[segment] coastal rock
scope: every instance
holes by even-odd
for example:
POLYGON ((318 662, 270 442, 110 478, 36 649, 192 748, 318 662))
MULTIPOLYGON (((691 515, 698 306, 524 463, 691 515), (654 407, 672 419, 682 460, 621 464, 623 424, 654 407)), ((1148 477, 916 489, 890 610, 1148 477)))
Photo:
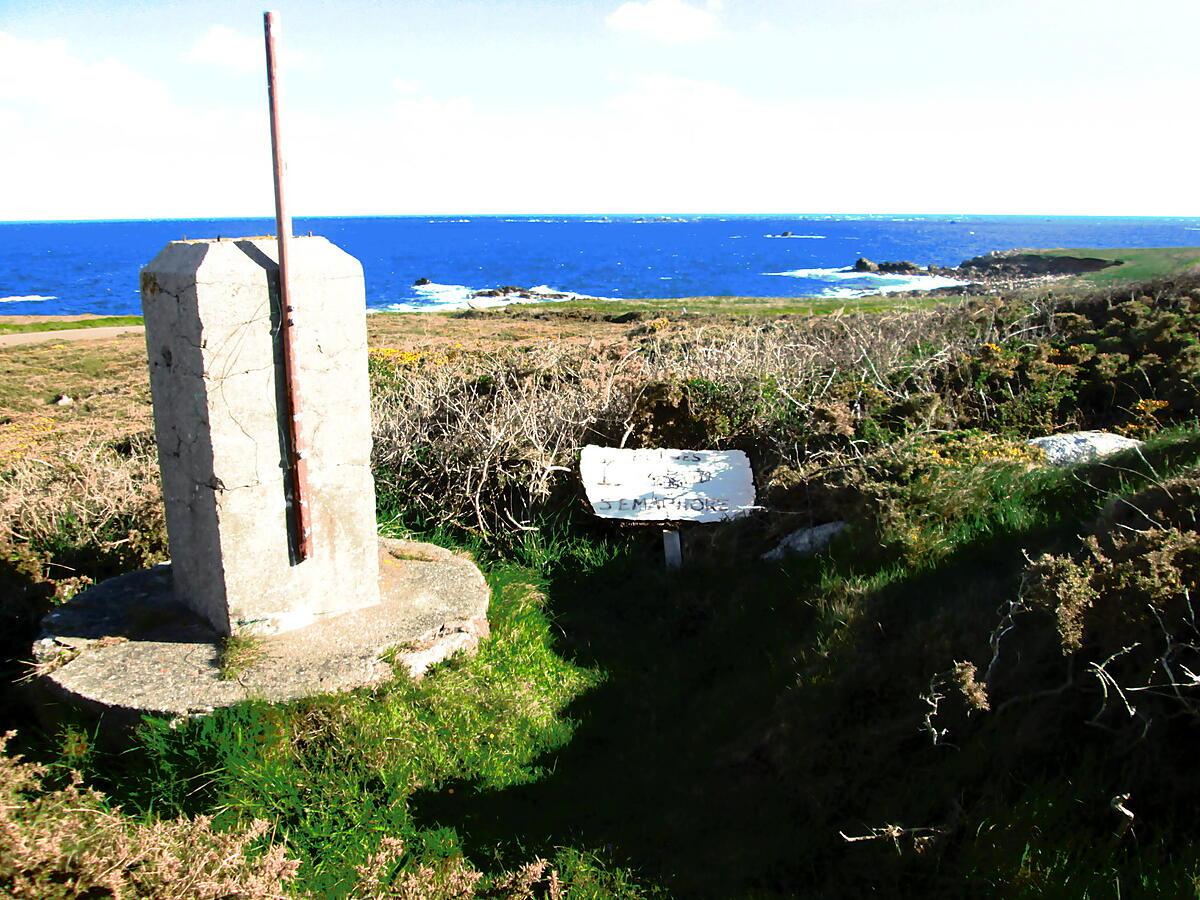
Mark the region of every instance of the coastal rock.
POLYGON ((861 273, 914 275, 926 273, 926 269, 910 261, 893 261, 876 263, 865 257, 860 257, 853 265, 854 271, 861 273))
POLYGON ((1062 256, 1053 256, 1017 251, 999 251, 965 260, 957 269, 964 278, 1028 278, 1040 276, 1061 276, 1085 274, 1124 264, 1119 260, 1109 260, 1090 257, 1062 256))
POLYGON ((877 268, 878 272, 885 274, 916 275, 925 274, 926 269, 910 261, 899 261, 895 262, 883 262, 879 263, 877 268))
POLYGON ((505 285, 498 288, 478 290, 471 294, 471 298, 493 298, 511 302, 518 301, 531 301, 562 300, 571 299, 571 294, 534 288, 528 288, 511 285, 505 285))
POLYGON ((788 555, 811 556, 825 548, 835 536, 842 532, 847 526, 846 521, 836 521, 820 525, 804 528, 789 534, 773 549, 761 555, 760 559, 764 561, 781 561, 788 555))
POLYGON ((1054 466, 1063 466, 1100 459, 1112 454, 1142 446, 1142 441, 1110 433, 1097 431, 1082 431, 1041 437, 1032 439, 1027 442, 1030 446, 1039 448, 1046 454, 1047 462, 1054 466))
POLYGON ((413 286, 424 286, 428 285, 432 283, 429 279, 425 277, 421 277, 413 282, 413 286))
POLYGON ((1103 259, 1094 257, 1062 255, 1049 255, 1043 252, 1020 250, 993 251, 993 252, 965 260, 957 266, 951 267, 936 265, 923 266, 908 260, 877 262, 862 256, 851 267, 854 272, 865 274, 912 276, 930 275, 962 282, 962 284, 929 289, 935 294, 952 295, 975 293, 998 287, 1008 287, 1091 273, 1124 264, 1122 260, 1103 259))

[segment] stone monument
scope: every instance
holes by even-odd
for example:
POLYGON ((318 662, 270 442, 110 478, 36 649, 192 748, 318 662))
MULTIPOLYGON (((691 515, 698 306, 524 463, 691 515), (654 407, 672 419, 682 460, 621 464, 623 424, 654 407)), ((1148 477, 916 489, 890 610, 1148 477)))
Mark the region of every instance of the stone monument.
POLYGON ((457 651, 472 651, 487 631, 488 588, 475 564, 438 547, 376 538, 374 487, 370 468, 371 426, 363 272, 358 261, 322 237, 291 239, 288 266, 294 366, 285 374, 276 240, 272 237, 171 242, 142 272, 141 285, 155 425, 172 562, 101 583, 48 615, 33 653, 46 688, 75 705, 108 712, 188 714, 250 698, 281 700, 379 682, 393 673, 382 657, 390 648, 413 676, 457 651), (302 397, 295 426, 303 436, 305 520, 298 519, 288 431, 289 383, 302 397), (260 642, 259 662, 231 678, 222 665, 222 648, 232 636, 260 642), (308 550, 302 550, 298 522, 307 521, 308 550))
POLYGON ((281 421, 280 305, 269 278, 276 270, 274 239, 170 243, 142 272, 142 293, 151 386, 176 593, 180 601, 208 621, 220 634, 281 631, 310 624, 315 618, 379 603, 374 489, 370 466, 371 429, 364 280, 359 262, 321 237, 292 239, 290 285, 292 305, 303 311, 295 325, 297 378, 308 412, 305 431, 313 556, 295 562, 286 466, 288 434, 281 421))

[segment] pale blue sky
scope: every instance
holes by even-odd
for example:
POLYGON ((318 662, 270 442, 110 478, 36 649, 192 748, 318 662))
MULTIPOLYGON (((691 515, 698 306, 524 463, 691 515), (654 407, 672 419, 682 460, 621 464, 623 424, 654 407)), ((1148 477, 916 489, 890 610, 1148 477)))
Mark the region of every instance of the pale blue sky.
MULTIPOLYGON (((1200 190, 1192 173, 1200 131, 1192 111, 1200 95, 1200 72, 1192 45, 1200 29, 1197 0, 844 0, 625 0, 326 3, 281 0, 284 45, 293 57, 284 75, 291 181, 295 214, 550 212, 943 212, 1070 214, 1200 214, 1200 190)), ((0 219, 270 214, 271 207, 262 64, 260 3, 0 2, 0 219)))

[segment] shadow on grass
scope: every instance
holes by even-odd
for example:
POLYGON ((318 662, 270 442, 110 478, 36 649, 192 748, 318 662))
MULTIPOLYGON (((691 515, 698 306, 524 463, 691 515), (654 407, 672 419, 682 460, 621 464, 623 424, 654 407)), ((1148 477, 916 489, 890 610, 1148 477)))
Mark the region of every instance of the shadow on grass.
MULTIPOLYGON (((885 588, 858 610, 818 598, 819 565, 694 570, 673 581, 644 561, 624 560, 582 579, 564 575, 553 580, 550 595, 566 656, 606 671, 608 680, 569 709, 580 725, 570 745, 543 762, 548 774, 536 783, 494 793, 477 793, 468 785, 416 798, 415 818, 424 824, 452 826, 463 835, 469 852, 486 853, 498 846, 506 863, 564 845, 595 847, 680 896, 737 896, 804 893, 802 886, 835 885, 837 870, 865 855, 838 838, 838 828, 856 831, 881 821, 882 807, 907 807, 911 814, 932 813, 905 772, 927 747, 919 698, 931 673, 952 663, 945 652, 994 619, 996 605, 1011 591, 1024 561, 1018 549, 1033 535, 1006 536, 966 550, 937 569, 885 588), (835 655, 854 671, 823 680, 827 656, 835 655), (947 608, 965 605, 949 622, 938 621, 947 608), (937 640, 911 642, 924 630, 937 640), (880 647, 888 642, 906 642, 904 649, 880 647), (803 714, 793 706, 801 694, 803 714)), ((843 879, 865 887, 887 872, 877 868, 873 877, 843 879)))
MULTIPOLYGON (((1107 492, 1146 478, 1144 466, 1098 465, 1045 481, 1027 501, 1037 508, 1027 526, 992 527, 933 566, 916 569, 876 562, 846 546, 833 560, 796 562, 784 568, 750 562, 691 569, 674 578, 662 573, 653 539, 639 542, 636 551, 589 573, 558 572, 551 580, 549 595, 564 655, 607 672, 608 680, 570 707, 580 727, 569 745, 541 762, 547 773, 538 782, 498 792, 480 792, 467 783, 414 797, 414 815, 423 827, 449 826, 463 836, 466 851, 483 865, 494 855, 507 864, 566 845, 595 848, 680 897, 822 896, 961 896, 972 874, 956 853, 972 844, 967 821, 976 807, 1001 808, 1034 781, 1069 775, 1093 740, 1061 706, 1013 711, 987 719, 966 745, 935 745, 923 725, 931 676, 964 659, 987 663, 987 641, 1003 604, 1016 596, 1026 557, 1070 547, 1107 492), (858 837, 891 824, 933 830, 925 851, 900 853, 891 838, 849 843, 840 833, 858 837)), ((1194 461, 1199 445, 1193 440, 1147 457, 1159 472, 1194 461)), ((1087 853, 1087 840, 1064 834, 1051 839, 1076 842, 1087 853)))
POLYGON ((32 554, 22 554, 10 548, 10 552, 0 558, 0 734, 14 729, 23 733, 35 727, 36 720, 20 687, 20 680, 28 675, 33 641, 41 619, 51 606, 55 591, 54 585, 43 577, 41 561, 32 554))

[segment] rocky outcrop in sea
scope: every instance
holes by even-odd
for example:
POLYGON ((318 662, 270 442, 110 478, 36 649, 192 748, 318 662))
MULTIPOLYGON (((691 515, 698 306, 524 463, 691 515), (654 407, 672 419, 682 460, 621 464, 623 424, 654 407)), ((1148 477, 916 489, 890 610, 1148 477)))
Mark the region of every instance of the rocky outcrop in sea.
POLYGON ((1123 261, 1065 255, 1050 255, 1020 250, 997 251, 965 260, 956 267, 925 266, 909 261, 892 261, 876 262, 862 256, 853 264, 853 271, 867 274, 918 276, 923 275, 939 276, 959 280, 966 283, 953 287, 934 289, 939 293, 969 293, 982 287, 1010 287, 1018 283, 1025 283, 1086 274, 1121 265, 1123 261))

